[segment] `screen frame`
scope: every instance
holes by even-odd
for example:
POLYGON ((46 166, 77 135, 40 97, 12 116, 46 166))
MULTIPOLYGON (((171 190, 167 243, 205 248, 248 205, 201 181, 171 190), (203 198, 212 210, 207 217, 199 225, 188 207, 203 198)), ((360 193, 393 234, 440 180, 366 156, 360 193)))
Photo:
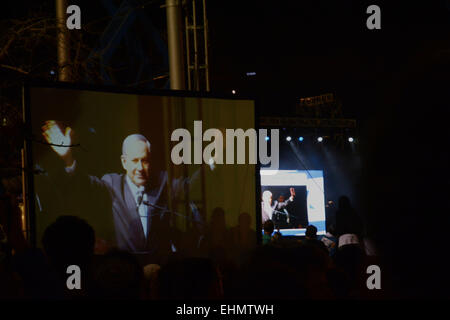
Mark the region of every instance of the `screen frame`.
MULTIPOLYGON (((231 94, 216 92, 207 92, 180 90, 156 89, 140 89, 118 86, 85 84, 54 81, 36 80, 27 80, 22 82, 22 98, 24 137, 24 148, 25 160, 22 164, 26 176, 25 181, 25 192, 24 199, 27 221, 26 226, 27 230, 27 238, 32 247, 36 249, 38 241, 37 236, 36 221, 34 180, 33 157, 32 150, 33 144, 31 110, 31 88, 61 89, 99 92, 106 93, 129 94, 147 96, 184 97, 189 98, 205 98, 235 100, 248 100, 253 101, 254 109, 254 128, 257 132, 259 128, 259 115, 258 104, 259 98, 255 96, 231 94)), ((262 229, 261 217, 260 188, 260 165, 258 157, 255 166, 255 215, 256 245, 262 244, 262 235, 257 231, 262 229)), ((257 154, 259 154, 259 146, 257 142, 257 154)))
MULTIPOLYGON (((325 235, 326 231, 327 219, 325 205, 326 207, 326 199, 324 187, 325 183, 325 170, 321 169, 304 170, 300 169, 281 169, 276 171, 282 175, 297 174, 301 174, 306 176, 310 175, 312 182, 315 178, 313 174, 315 175, 320 172, 320 177, 322 180, 322 186, 317 185, 322 192, 318 192, 313 188, 308 188, 308 183, 285 183, 279 184, 281 183, 261 183, 261 189, 265 186, 282 186, 286 187, 291 186, 293 187, 298 186, 305 186, 307 191, 307 198, 308 200, 308 195, 312 197, 314 193, 314 195, 321 198, 320 202, 323 204, 323 220, 315 220, 311 221, 310 216, 311 212, 309 207, 310 203, 307 201, 307 207, 308 225, 314 225, 318 228, 317 235, 325 235), (319 221, 323 226, 323 228, 319 228, 317 225, 319 221)), ((280 228, 279 231, 283 230, 287 233, 286 237, 300 237, 305 236, 306 227, 304 228, 295 229, 289 228, 280 228)), ((269 172, 274 170, 266 170, 262 169, 260 172, 262 176, 275 176, 268 174, 263 174, 263 172, 269 172)), ((311 180, 308 177, 305 181, 311 180)), ((261 179, 262 180, 267 180, 270 178, 261 179)))

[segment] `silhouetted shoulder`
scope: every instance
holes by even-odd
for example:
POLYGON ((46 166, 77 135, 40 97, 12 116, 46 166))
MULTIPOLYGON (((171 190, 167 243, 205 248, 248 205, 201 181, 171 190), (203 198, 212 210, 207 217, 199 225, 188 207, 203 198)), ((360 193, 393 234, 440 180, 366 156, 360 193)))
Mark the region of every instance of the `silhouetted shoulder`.
POLYGON ((108 173, 103 176, 101 180, 106 184, 110 186, 112 186, 120 184, 123 178, 123 174, 112 173, 108 173))

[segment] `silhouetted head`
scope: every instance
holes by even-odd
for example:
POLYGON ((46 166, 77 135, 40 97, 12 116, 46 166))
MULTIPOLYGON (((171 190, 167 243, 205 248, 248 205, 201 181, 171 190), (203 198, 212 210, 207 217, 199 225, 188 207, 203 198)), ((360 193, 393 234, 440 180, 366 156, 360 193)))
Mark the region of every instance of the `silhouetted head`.
POLYGON ((44 232, 42 240, 44 250, 52 265, 59 269, 62 268, 66 269, 68 265, 85 265, 89 263, 94 253, 95 239, 95 233, 92 227, 84 220, 75 216, 59 216, 55 222, 48 226, 44 232))
POLYGON ((335 235, 336 235, 336 229, 334 224, 329 224, 327 230, 330 234, 335 235))
POLYGON ((341 196, 339 199, 339 209, 346 209, 351 208, 351 206, 350 199, 346 196, 341 196))
POLYGON ((310 239, 316 239, 317 237, 317 228, 313 225, 308 225, 306 229, 305 236, 310 239))
POLYGON ((178 261, 173 261, 162 267, 159 273, 159 298, 164 299, 213 299, 222 297, 222 287, 218 272, 210 259, 200 258, 188 258, 178 261))
POLYGON ((240 214, 238 219, 239 221, 239 226, 243 228, 250 228, 251 224, 251 216, 246 212, 240 214))
POLYGON ((282 239, 282 235, 281 232, 278 231, 274 233, 273 237, 273 241, 275 241, 276 242, 281 240, 282 239))
POLYGON ((99 258, 93 269, 92 284, 92 296, 95 298, 118 299, 138 299, 143 292, 144 284, 144 273, 135 256, 130 253, 123 251, 114 250, 99 258))
POLYGON ((213 210, 211 217, 211 226, 216 227, 222 227, 224 228, 226 224, 225 219, 225 213, 223 208, 217 207, 213 210))
POLYGON ((263 224, 264 233, 268 234, 272 234, 274 230, 274 224, 272 220, 267 220, 264 224, 264 226, 263 224))

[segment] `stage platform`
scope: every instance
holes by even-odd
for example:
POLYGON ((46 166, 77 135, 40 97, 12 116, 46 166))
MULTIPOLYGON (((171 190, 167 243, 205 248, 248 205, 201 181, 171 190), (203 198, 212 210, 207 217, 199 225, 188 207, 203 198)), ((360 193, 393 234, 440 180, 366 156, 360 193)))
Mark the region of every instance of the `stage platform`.
MULTIPOLYGON (((305 234, 306 228, 296 228, 292 229, 280 229, 279 232, 283 235, 281 236, 292 237, 297 237, 305 236, 305 234)), ((325 221, 315 221, 310 223, 312 225, 316 226, 317 230, 317 235, 324 235, 326 234, 326 230, 325 221)), ((278 231, 277 228, 274 232, 274 233, 278 231)))

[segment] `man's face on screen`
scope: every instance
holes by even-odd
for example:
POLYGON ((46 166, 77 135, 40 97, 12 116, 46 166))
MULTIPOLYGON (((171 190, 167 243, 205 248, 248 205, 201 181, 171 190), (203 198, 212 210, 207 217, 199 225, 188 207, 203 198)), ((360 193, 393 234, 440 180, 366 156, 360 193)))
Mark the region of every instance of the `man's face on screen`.
POLYGON ((141 141, 131 141, 127 147, 126 152, 121 158, 123 167, 126 171, 127 174, 133 183, 138 186, 143 186, 147 184, 149 175, 149 162, 150 154, 148 146, 145 142, 141 141))
POLYGON ((272 193, 270 191, 266 190, 263 194, 263 201, 269 204, 273 203, 272 202, 272 193))

